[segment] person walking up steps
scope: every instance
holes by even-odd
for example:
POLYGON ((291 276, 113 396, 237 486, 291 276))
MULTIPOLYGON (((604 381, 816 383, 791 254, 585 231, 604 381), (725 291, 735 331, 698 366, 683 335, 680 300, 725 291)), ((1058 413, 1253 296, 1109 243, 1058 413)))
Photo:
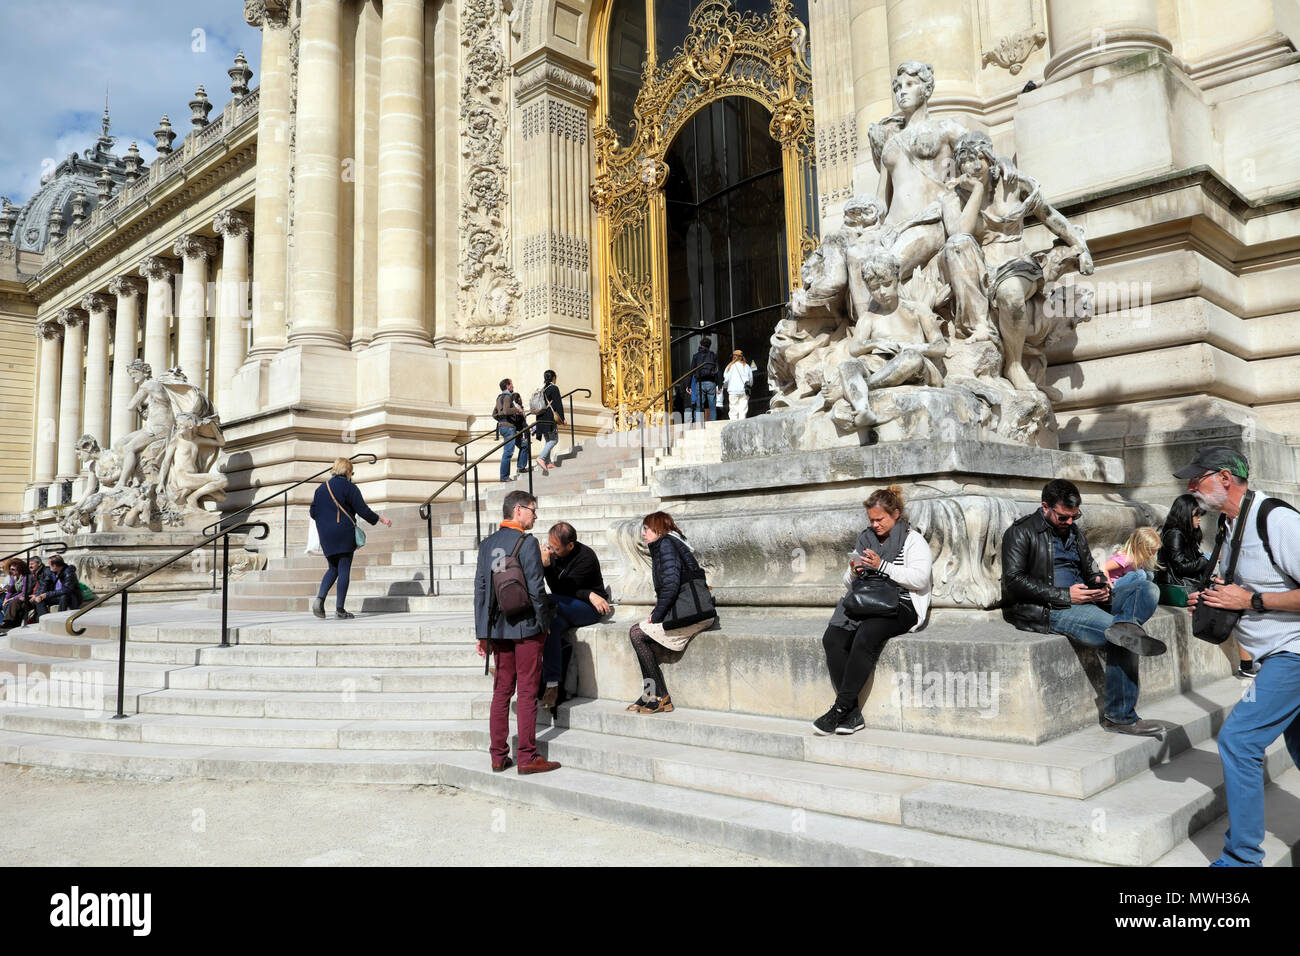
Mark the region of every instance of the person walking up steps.
POLYGON ((360 516, 372 525, 380 523, 391 528, 391 520, 383 518, 368 507, 360 490, 352 481, 353 463, 347 458, 336 458, 330 477, 317 488, 310 509, 310 517, 315 522, 322 550, 329 565, 322 579, 318 594, 312 603, 312 612, 317 618, 325 619, 324 601, 330 590, 337 583, 335 619, 353 619, 354 615, 345 610, 345 602, 350 581, 350 572, 354 554, 359 545, 356 517, 360 516))
POLYGON ((510 464, 516 445, 519 449, 517 473, 522 474, 529 471, 529 444, 526 420, 521 397, 514 391, 511 379, 503 379, 500 383, 500 391, 493 409, 493 417, 498 423, 498 434, 507 441, 503 449, 499 476, 501 483, 514 480, 510 474, 510 464))

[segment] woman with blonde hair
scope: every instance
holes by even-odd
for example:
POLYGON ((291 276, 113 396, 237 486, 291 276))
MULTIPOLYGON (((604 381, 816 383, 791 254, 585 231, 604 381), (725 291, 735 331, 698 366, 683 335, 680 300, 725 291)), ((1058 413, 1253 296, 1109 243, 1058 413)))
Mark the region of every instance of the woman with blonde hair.
POLYGON ((741 420, 747 416, 748 406, 748 390, 753 384, 753 371, 739 348, 733 351, 733 358, 724 371, 723 383, 728 395, 728 420, 741 420))
POLYGON ((356 616, 344 610, 353 556, 358 546, 358 527, 355 519, 358 514, 372 525, 382 522, 387 527, 391 527, 391 520, 381 517, 368 507, 360 490, 352 481, 353 466, 349 458, 340 457, 335 459, 330 478, 317 488, 310 509, 310 516, 316 525, 322 550, 329 564, 312 605, 312 612, 317 618, 325 619, 324 600, 337 581, 336 604, 336 619, 350 619, 356 616))
POLYGON ((822 640, 836 695, 834 705, 812 723, 817 735, 852 734, 866 727, 857 701, 873 673, 879 653, 889 638, 923 628, 930 604, 932 559, 930 548, 923 536, 910 526, 905 516, 902 488, 895 485, 876 490, 864 501, 869 525, 858 537, 844 577, 846 593, 837 605, 822 640), (870 602, 863 599, 868 591, 873 595, 870 602))

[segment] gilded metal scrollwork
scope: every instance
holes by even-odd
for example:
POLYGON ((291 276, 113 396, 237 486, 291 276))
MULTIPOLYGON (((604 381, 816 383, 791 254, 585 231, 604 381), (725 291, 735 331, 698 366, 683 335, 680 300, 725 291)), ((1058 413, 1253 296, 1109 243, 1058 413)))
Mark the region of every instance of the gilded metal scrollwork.
POLYGON ((790 289, 799 288, 803 259, 817 247, 817 225, 812 193, 814 134, 811 75, 806 48, 807 27, 795 17, 790 0, 773 0, 770 15, 740 14, 725 0, 705 0, 691 15, 688 34, 680 50, 661 67, 652 58, 644 65, 642 87, 633 106, 632 140, 622 145, 602 114, 593 134, 597 173, 589 195, 599 217, 600 241, 598 261, 604 298, 601 317, 602 399, 606 407, 617 409, 622 423, 669 383, 665 211, 663 189, 667 176, 666 151, 686 123, 699 109, 726 97, 743 96, 757 101, 771 112, 770 134, 782 145, 790 289))

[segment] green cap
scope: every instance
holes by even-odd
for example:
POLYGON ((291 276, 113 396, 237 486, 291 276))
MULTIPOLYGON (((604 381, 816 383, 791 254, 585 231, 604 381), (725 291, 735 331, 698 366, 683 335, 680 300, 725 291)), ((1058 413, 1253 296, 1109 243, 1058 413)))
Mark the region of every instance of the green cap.
POLYGON ((1174 478, 1189 480, 1205 473, 1226 470, 1231 474, 1244 480, 1249 478, 1249 466, 1246 457, 1240 452, 1228 446, 1206 446, 1199 449, 1193 459, 1188 465, 1173 473, 1174 478))

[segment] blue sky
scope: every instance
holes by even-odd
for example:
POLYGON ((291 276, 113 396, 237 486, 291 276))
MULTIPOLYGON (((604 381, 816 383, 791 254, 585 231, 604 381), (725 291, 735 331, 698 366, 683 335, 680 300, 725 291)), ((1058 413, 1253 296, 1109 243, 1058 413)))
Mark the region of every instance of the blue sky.
POLYGON ((93 145, 98 136, 106 85, 110 86, 111 133, 119 139, 114 149, 121 156, 134 138, 147 162, 155 158, 153 132, 162 114, 167 113, 179 138, 191 130, 188 104, 198 84, 204 84, 215 114, 230 100, 228 69, 241 48, 254 72, 250 87, 259 83, 260 31, 244 24, 242 0, 0 0, 0 38, 4 38, 6 78, 0 85, 0 194, 21 205, 39 186, 43 169, 93 145))

